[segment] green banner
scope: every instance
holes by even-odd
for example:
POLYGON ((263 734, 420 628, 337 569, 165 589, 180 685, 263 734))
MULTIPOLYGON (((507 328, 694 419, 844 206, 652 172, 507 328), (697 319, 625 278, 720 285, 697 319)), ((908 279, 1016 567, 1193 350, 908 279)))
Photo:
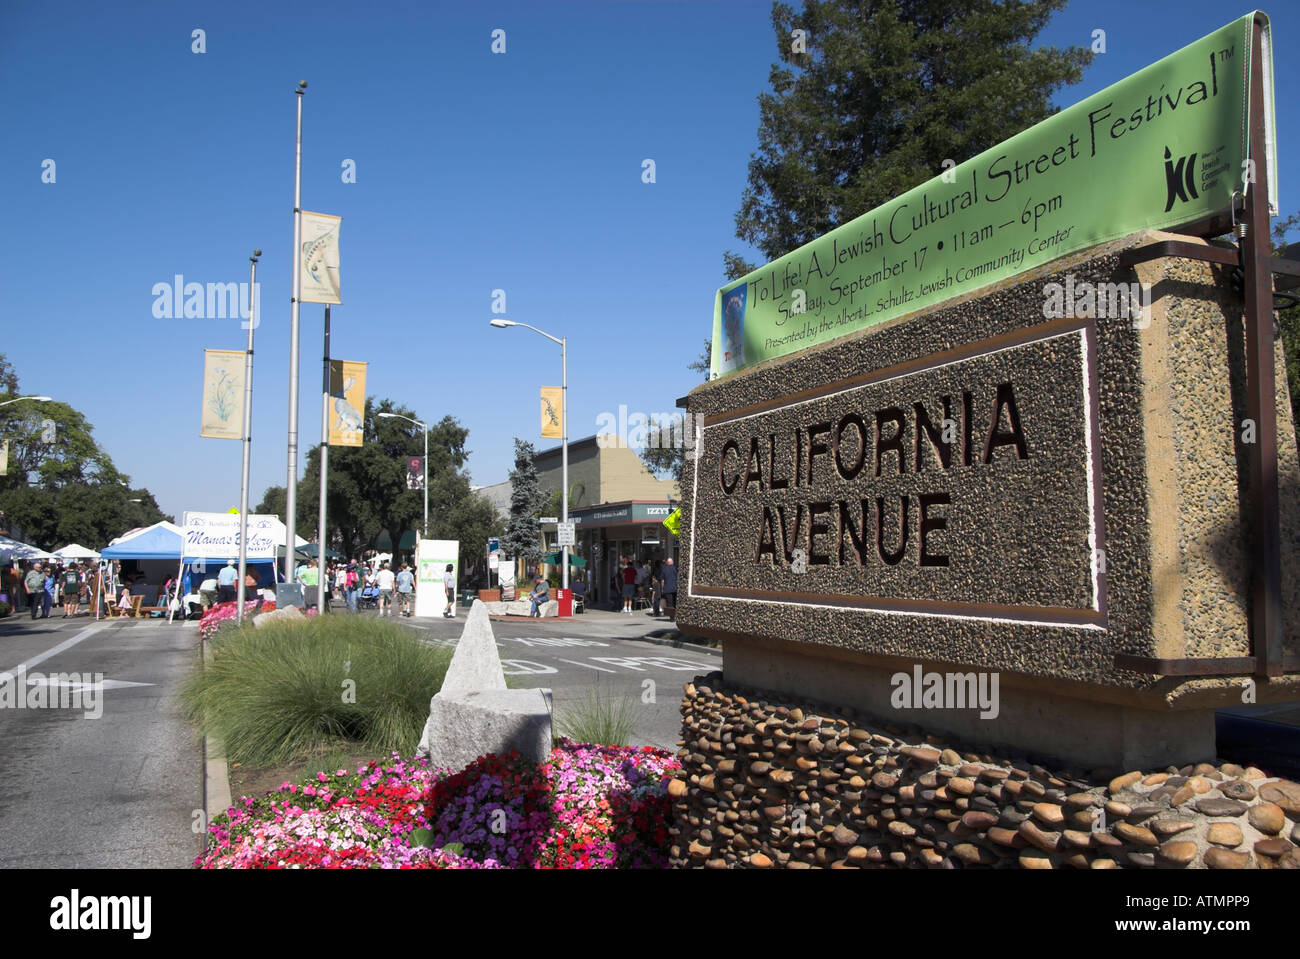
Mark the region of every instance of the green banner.
POLYGON ((1226 210, 1249 177, 1246 114, 1254 17, 1262 22, 1267 158, 1269 202, 1277 212, 1271 38, 1266 15, 1254 12, 813 241, 718 291, 714 306, 711 374, 715 378, 903 315, 1005 279, 1058 257, 1144 229, 1170 229, 1226 210))

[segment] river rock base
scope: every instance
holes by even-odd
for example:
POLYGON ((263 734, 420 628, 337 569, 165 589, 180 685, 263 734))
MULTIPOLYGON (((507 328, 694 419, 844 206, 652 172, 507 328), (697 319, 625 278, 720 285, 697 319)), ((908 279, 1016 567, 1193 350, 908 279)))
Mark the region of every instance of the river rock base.
POLYGON ((1225 761, 1146 770, 1044 768, 1026 757, 985 754, 923 732, 880 723, 850 710, 724 682, 718 671, 685 686, 681 770, 668 787, 673 800, 671 864, 678 868, 857 868, 1300 869, 1300 784, 1225 761))

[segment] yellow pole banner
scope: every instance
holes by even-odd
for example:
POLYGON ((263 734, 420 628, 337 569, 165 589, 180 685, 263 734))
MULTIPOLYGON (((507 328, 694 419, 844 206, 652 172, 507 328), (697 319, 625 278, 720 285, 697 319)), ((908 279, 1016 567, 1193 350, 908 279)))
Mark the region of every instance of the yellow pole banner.
POLYGON ((330 393, 329 446, 363 446, 363 421, 366 392, 366 363, 357 361, 330 360, 330 393))
POLYGON ((341 226, 341 217, 303 211, 301 215, 301 290, 300 301, 327 304, 341 304, 339 237, 341 226))
POLYGON ((245 351, 205 350, 201 437, 242 440, 243 406, 245 391, 245 351))
POLYGON ((563 434, 562 429, 563 417, 562 402, 562 387, 541 387, 541 436, 551 438, 562 438, 563 434))

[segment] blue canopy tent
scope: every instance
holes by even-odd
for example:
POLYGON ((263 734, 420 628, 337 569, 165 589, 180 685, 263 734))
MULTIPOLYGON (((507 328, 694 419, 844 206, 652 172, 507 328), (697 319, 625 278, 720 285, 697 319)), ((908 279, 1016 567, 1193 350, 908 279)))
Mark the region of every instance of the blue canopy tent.
MULTIPOLYGON (((181 529, 165 520, 149 527, 131 531, 115 540, 101 552, 101 560, 106 561, 118 560, 135 561, 148 580, 156 579, 161 583, 170 572, 173 564, 177 564, 177 590, 167 598, 179 598, 182 587, 188 593, 197 591, 197 586, 202 580, 215 575, 226 562, 209 558, 183 557, 183 538, 181 529)), ((272 559, 247 561, 247 570, 258 578, 258 587, 273 587, 276 580, 276 562, 272 559)))

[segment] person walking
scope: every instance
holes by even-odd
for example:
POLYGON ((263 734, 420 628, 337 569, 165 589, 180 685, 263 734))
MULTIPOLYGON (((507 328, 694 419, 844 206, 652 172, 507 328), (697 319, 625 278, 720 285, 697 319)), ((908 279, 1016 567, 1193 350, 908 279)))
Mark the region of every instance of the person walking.
POLYGON ((7 587, 6 591, 10 597, 13 607, 13 611, 17 613, 24 610, 25 588, 23 582, 23 575, 16 561, 10 568, 6 570, 5 583, 7 587))
POLYGON ((217 578, 219 602, 224 603, 237 601, 237 586, 238 574, 236 565, 234 560, 228 560, 226 565, 220 571, 217 578))
POLYGON ((44 582, 44 576, 41 571, 42 564, 37 560, 29 570, 24 580, 24 585, 29 606, 30 616, 33 620, 37 618, 38 610, 42 602, 44 582))
POLYGON ((678 585, 677 570, 672 557, 667 557, 662 572, 662 585, 665 608, 665 613, 671 619, 675 620, 678 585))
POLYGON ((315 608, 317 604, 317 589, 320 583, 320 570, 316 559, 312 558, 302 570, 299 578, 304 592, 304 608, 315 608))
POLYGON ((61 576, 62 592, 63 618, 75 617, 78 612, 80 600, 81 579, 75 562, 67 568, 61 576))
POLYGON ((357 567, 357 563, 354 559, 349 565, 346 571, 346 600, 348 610, 354 613, 358 612, 358 599, 360 588, 361 577, 357 567))
POLYGON ((632 607, 636 589, 637 570, 630 556, 622 572, 623 586, 622 592, 623 596, 623 613, 631 615, 633 611, 632 607))
POLYGON ((447 564, 443 576, 443 582, 446 599, 446 607, 443 614, 445 618, 455 618, 455 587, 454 568, 453 564, 447 564))
POLYGON ((379 593, 378 602, 381 617, 387 615, 390 619, 392 616, 392 602, 393 590, 396 577, 390 568, 388 563, 384 562, 376 576, 376 581, 379 593))
POLYGON ((653 612, 648 614, 656 617, 660 616, 660 609, 663 593, 662 565, 657 559, 653 565, 650 579, 653 603, 652 608, 653 612))
POLYGON ((57 584, 54 567, 51 565, 46 568, 46 573, 43 583, 42 606, 42 619, 49 618, 50 611, 54 601, 57 584))
POLYGON ((410 571, 407 564, 403 563, 395 581, 400 615, 408 619, 412 614, 412 601, 414 597, 415 578, 410 571))

